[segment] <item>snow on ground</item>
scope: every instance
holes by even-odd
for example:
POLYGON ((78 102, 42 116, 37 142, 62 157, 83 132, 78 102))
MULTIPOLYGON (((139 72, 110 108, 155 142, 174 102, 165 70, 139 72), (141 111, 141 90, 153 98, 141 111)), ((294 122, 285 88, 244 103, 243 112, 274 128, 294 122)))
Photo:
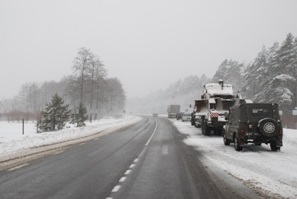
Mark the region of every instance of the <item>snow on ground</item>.
MULTIPOLYGON (((189 135, 184 141, 186 144, 191 145, 204 154, 202 160, 205 165, 214 165, 211 168, 221 169, 231 176, 241 181, 246 185, 272 198, 297 198, 297 172, 296 168, 297 162, 297 130, 284 129, 284 133, 283 146, 279 152, 272 152, 268 145, 257 146, 249 145, 244 147, 244 151, 240 152, 235 151, 232 144, 229 146, 224 146, 222 137, 218 136, 206 136, 202 135, 201 130, 190 125, 190 122, 183 122, 172 119, 171 120, 181 133, 189 135)), ((121 119, 107 118, 89 123, 84 127, 79 128, 71 126, 60 131, 41 133, 36 134, 36 128, 35 123, 31 122, 25 123, 25 132, 22 136, 22 124, 19 122, 0 122, 0 156, 6 156, 10 154, 14 154, 21 150, 56 143, 87 136, 97 133, 105 129, 113 127, 120 126, 139 121, 142 118, 134 116, 127 116, 121 119)))
POLYGON ((12 154, 18 153, 18 151, 31 148, 36 147, 58 143, 68 140, 76 139, 82 137, 88 136, 99 132, 108 128, 120 126, 136 122, 142 118, 135 116, 126 116, 119 119, 115 119, 110 117, 95 121, 91 123, 87 122, 85 127, 75 127, 71 125, 67 125, 67 128, 57 131, 40 133, 36 133, 36 123, 32 122, 25 122, 24 127, 24 136, 22 133, 22 122, 9 122, 0 121, 0 157, 5 156, 12 154))
POLYGON ((236 152, 232 143, 230 146, 225 146, 221 136, 203 136, 200 128, 196 128, 188 122, 183 122, 175 120, 171 120, 180 132, 184 134, 189 134, 188 138, 184 140, 185 143, 194 147, 203 154, 202 162, 206 165, 214 165, 211 168, 221 169, 233 177, 241 181, 247 186, 256 190, 264 195, 267 195, 271 198, 297 198, 297 171, 296 167, 297 163, 297 130, 284 129, 283 147, 277 152, 272 152, 269 145, 255 146, 251 144, 245 147, 242 152, 236 152))

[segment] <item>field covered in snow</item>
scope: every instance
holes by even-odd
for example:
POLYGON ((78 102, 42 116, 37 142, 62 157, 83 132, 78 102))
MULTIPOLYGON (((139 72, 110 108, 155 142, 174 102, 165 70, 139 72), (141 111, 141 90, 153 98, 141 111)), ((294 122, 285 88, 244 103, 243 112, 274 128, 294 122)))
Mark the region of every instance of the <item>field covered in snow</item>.
POLYGON ((91 135, 112 127, 115 127, 128 124, 133 123, 141 119, 140 117, 132 116, 126 116, 119 119, 115 119, 110 117, 95 121, 91 123, 87 122, 85 127, 78 128, 71 125, 67 125, 67 128, 58 131, 42 133, 36 133, 36 123, 32 122, 25 122, 24 129, 24 135, 22 135, 22 122, 0 122, 0 157, 12 155, 18 153, 23 150, 31 148, 36 147, 59 143, 67 140, 71 140, 91 135))
POLYGON ((236 152, 232 144, 229 146, 225 146, 223 142, 223 138, 219 136, 205 136, 201 134, 201 129, 191 126, 189 122, 183 122, 175 120, 171 120, 180 132, 188 135, 188 138, 184 140, 185 143, 194 147, 203 154, 202 160, 205 165, 212 169, 214 173, 223 171, 227 174, 239 180, 249 187, 255 190, 261 194, 270 196, 270 198, 297 198, 297 171, 296 167, 297 163, 297 130, 284 129, 284 133, 283 146, 280 151, 274 152, 271 151, 269 145, 262 144, 262 146, 247 145, 242 152, 236 152))

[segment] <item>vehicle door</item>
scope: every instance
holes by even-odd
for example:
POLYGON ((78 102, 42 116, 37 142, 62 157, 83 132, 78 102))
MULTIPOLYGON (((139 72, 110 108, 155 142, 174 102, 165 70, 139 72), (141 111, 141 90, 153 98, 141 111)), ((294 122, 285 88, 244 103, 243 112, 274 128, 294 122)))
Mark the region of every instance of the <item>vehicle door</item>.
POLYGON ((225 127, 225 132, 228 139, 230 139, 230 135, 229 137, 230 133, 230 127, 232 126, 233 110, 230 110, 228 116, 227 121, 225 127))
POLYGON ((229 139, 233 139, 233 133, 236 132, 237 132, 238 120, 239 119, 238 112, 239 112, 237 107, 236 109, 231 109, 230 111, 228 123, 228 133, 227 138, 229 139))

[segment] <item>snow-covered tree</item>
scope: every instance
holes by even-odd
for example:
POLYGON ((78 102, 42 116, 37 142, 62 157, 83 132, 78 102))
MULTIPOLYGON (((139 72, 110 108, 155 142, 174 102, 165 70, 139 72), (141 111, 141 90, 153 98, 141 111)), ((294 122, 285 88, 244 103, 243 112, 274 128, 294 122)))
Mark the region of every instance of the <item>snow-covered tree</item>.
POLYGON ((52 98, 51 102, 46 105, 45 109, 41 114, 41 118, 37 125, 38 125, 38 128, 42 131, 54 131, 57 129, 59 130, 63 128, 68 120, 69 120, 70 112, 68 109, 69 105, 64 105, 64 100, 56 94, 52 97, 52 98))
MULTIPOLYGON (((280 77, 282 81, 275 81, 282 84, 283 89, 278 92, 284 92, 283 99, 278 98, 280 105, 285 101, 287 102, 288 98, 287 97, 289 92, 291 94, 290 101, 284 108, 293 108, 296 104, 296 82, 297 76, 296 72, 296 67, 295 63, 297 59, 297 54, 295 48, 295 43, 293 35, 289 33, 286 38, 275 52, 273 52, 270 60, 269 64, 271 68, 268 75, 266 75, 266 80, 264 86, 264 90, 269 90, 271 87, 271 83, 280 77)), ((263 95, 263 99, 267 98, 263 95)))
POLYGON ((246 68, 245 73, 244 71, 243 77, 245 80, 241 90, 243 95, 243 97, 248 98, 254 100, 256 100, 259 93, 261 93, 262 88, 263 78, 266 77, 268 69, 268 65, 269 53, 265 46, 263 46, 261 52, 259 52, 257 57, 255 59, 254 63, 246 68))
POLYGON ((286 74, 294 74, 295 76, 295 68, 294 63, 296 60, 296 53, 294 49, 294 38, 292 34, 290 33, 289 33, 284 41, 277 52, 277 56, 279 61, 278 65, 279 69, 279 72, 286 74))
POLYGON ((285 110, 289 110, 293 101, 293 94, 288 88, 288 86, 296 81, 294 77, 284 74, 280 74, 282 75, 278 75, 271 80, 267 85, 269 85, 262 91, 263 93, 263 98, 259 102, 278 103, 281 109, 285 110))
POLYGON ((264 46, 262 50, 255 59, 254 63, 245 71, 244 78, 247 80, 243 87, 244 96, 252 99, 256 102, 274 102, 278 103, 283 110, 289 110, 296 106, 296 88, 297 90, 296 83, 297 76, 296 74, 297 70, 296 59, 297 53, 296 48, 296 44, 293 36, 289 33, 280 46, 276 41, 272 47, 267 50, 264 46))
POLYGON ((81 102, 78 108, 78 112, 73 114, 72 117, 72 119, 71 123, 76 123, 77 125, 77 127, 85 126, 85 121, 88 119, 87 110, 86 108, 81 102))
POLYGON ((218 69, 212 79, 212 82, 216 82, 220 79, 223 79, 225 83, 228 83, 233 85, 235 90, 241 91, 240 90, 244 82, 243 75, 244 65, 237 62, 238 61, 230 60, 224 60, 220 65, 218 69))

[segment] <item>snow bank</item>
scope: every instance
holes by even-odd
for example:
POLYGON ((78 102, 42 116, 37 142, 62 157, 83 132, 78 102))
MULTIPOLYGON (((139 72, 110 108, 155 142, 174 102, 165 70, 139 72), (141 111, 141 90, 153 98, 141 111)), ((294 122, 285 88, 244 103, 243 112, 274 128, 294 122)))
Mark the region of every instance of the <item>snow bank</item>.
POLYGON ((223 142, 223 138, 219 136, 206 136, 202 135, 201 130, 192 126, 188 123, 172 120, 173 123, 181 133, 188 134, 188 138, 184 140, 185 143, 194 147, 203 154, 202 162, 206 165, 212 164, 214 168, 221 169, 227 174, 241 181, 249 187, 255 189, 264 195, 267 195, 271 198, 297 198, 297 172, 296 168, 297 162, 297 130, 284 129, 284 133, 283 146, 280 152, 271 152, 269 145, 264 144, 260 146, 249 145, 244 147, 244 151, 240 152, 235 151, 232 143, 230 146, 225 146, 223 142))
POLYGON ((70 140, 88 136, 99 132, 108 128, 124 125, 136 122, 142 119, 140 117, 132 116, 126 116, 120 119, 108 118, 103 119, 90 123, 86 123, 86 126, 78 128, 71 125, 66 126, 69 127, 59 131, 39 133, 36 133, 36 124, 32 122, 25 123, 24 127, 24 135, 22 135, 22 122, 10 122, 12 123, 4 122, 0 122, 0 156, 6 156, 10 154, 14 154, 19 151, 25 149, 58 143, 68 140, 70 140))

